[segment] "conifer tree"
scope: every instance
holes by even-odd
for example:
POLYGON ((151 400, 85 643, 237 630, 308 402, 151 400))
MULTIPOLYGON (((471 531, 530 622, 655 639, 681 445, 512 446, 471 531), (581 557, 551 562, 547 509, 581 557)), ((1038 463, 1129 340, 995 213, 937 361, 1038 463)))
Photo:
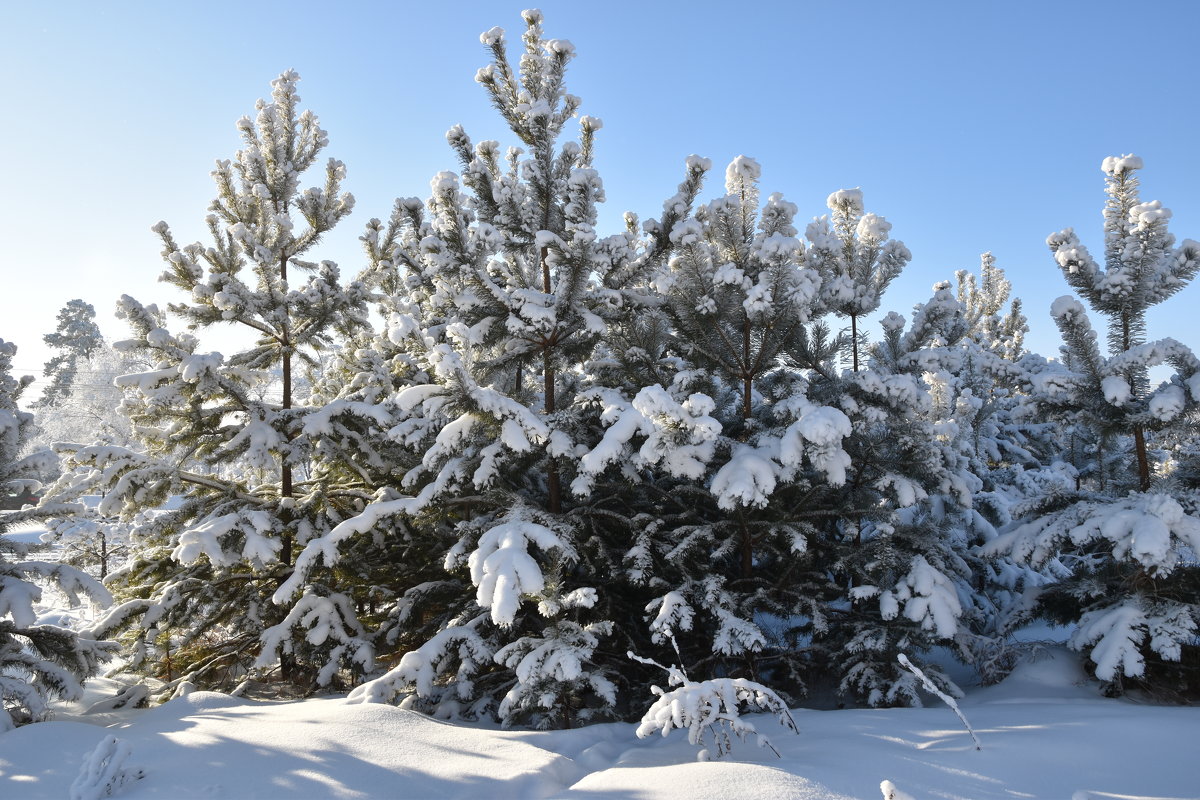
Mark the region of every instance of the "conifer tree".
POLYGON ((1071 229, 1050 235, 1047 242, 1067 280, 1095 310, 1108 317, 1108 356, 1103 355, 1083 304, 1070 295, 1057 299, 1050 310, 1066 342, 1064 364, 1050 365, 1033 376, 1037 402, 1043 414, 1085 426, 1106 451, 1130 442, 1132 469, 1105 482, 1104 452, 1095 453, 1099 465, 1090 479, 1054 493, 986 549, 1038 566, 1058 557, 1071 573, 1043 593, 1042 607, 1052 618, 1078 624, 1071 646, 1088 653, 1097 676, 1119 693, 1127 680, 1144 681, 1162 691, 1175 691, 1188 680, 1175 664, 1196 659, 1194 638, 1200 619, 1196 568, 1188 560, 1200 545, 1200 518, 1185 491, 1169 480, 1156 481, 1148 437, 1169 437, 1193 416, 1200 396, 1200 362, 1186 346, 1172 339, 1145 342, 1146 317, 1150 308, 1180 290, 1200 269, 1200 244, 1187 239, 1177 247, 1166 225, 1171 213, 1158 202, 1140 202, 1135 171, 1143 166, 1140 158, 1130 155, 1104 159, 1108 198, 1104 212, 1105 258, 1101 268, 1071 229), (1169 381, 1151 389, 1148 369, 1165 362, 1176 371, 1169 381))
POLYGON ((575 52, 569 41, 545 38, 540 11, 525 11, 524 52, 516 70, 508 59, 503 31, 496 27, 480 36, 493 61, 476 78, 522 145, 502 152, 497 141, 473 142, 458 125, 446 134, 462 170, 435 175, 429 200, 400 199, 388 224, 373 222, 368 228, 369 280, 383 293, 397 389, 388 436, 410 448, 415 462, 400 484, 411 495, 380 502, 308 548, 276 600, 287 603, 309 570, 334 560, 334 547, 369 532, 379 519, 401 516, 444 559, 444 574, 406 589, 397 607, 411 627, 397 636, 413 647, 389 675, 359 690, 359 696, 380 699, 411 691, 414 705, 442 714, 495 714, 505 721, 561 726, 611 711, 615 698, 613 657, 601 660, 597 648, 612 634, 616 594, 602 591, 611 556, 599 538, 596 509, 566 494, 577 449, 593 433, 594 402, 586 400, 590 379, 584 368, 613 318, 642 297, 628 286, 669 247, 665 232, 642 244, 633 230, 602 238, 594 230, 604 188, 592 160, 600 119, 580 117, 578 141, 559 142, 580 101, 564 89, 565 71, 575 52))
POLYGON ((638 518, 646 530, 627 554, 627 573, 659 594, 647 608, 654 642, 676 637, 691 670, 713 674, 769 670, 777 686, 795 694, 815 675, 838 675, 841 690, 875 704, 917 700, 911 675, 891 665, 898 647, 917 649, 956 632, 956 601, 936 604, 954 593, 964 567, 926 522, 913 523, 899 510, 913 506, 949 480, 932 440, 930 423, 919 415, 929 391, 912 373, 938 330, 928 318, 908 337, 894 324, 892 361, 875 359, 868 368, 840 375, 834 363, 842 346, 825 325, 820 276, 791 222, 797 207, 774 194, 758 209, 758 164, 741 156, 727 170, 727 193, 671 227, 675 253, 652 285, 665 296, 661 324, 651 315, 617 330, 615 342, 636 342, 618 362, 625 373, 646 381, 606 395, 605 436, 581 461, 579 487, 586 490, 601 472, 618 464, 636 491, 655 491, 661 498, 638 518), (865 600, 882 596, 893 601, 872 607, 865 600), (879 583, 849 593, 854 581, 879 583), (651 468, 639 475, 628 467, 651 468))
POLYGON ((987 252, 981 255, 980 273, 978 277, 964 269, 956 272, 958 302, 963 305, 971 340, 1002 358, 1015 362, 1025 353, 1024 336, 1028 331, 1027 320, 1022 311, 1022 301, 1018 298, 1011 298, 1011 284, 991 253, 987 252), (1009 309, 1001 316, 1005 303, 1009 303, 1009 309))
POLYGON ((273 82, 271 99, 258 101, 256 118, 237 122, 243 145, 233 161, 218 161, 213 175, 218 193, 206 221, 213 243, 179 246, 165 222, 154 226, 164 245, 165 280, 187 294, 169 310, 194 330, 229 323, 255 337, 254 346, 228 357, 204 350, 191 332, 171 333, 165 312, 124 296, 119 309, 135 336, 117 346, 154 367, 119 381, 131 394, 125 405, 146 451, 98 444, 75 448, 69 464, 86 470, 62 478, 57 488, 63 500, 104 489, 101 513, 129 518, 178 494, 183 500, 174 508, 146 518, 131 532, 139 555, 109 580, 124 600, 99 626, 107 631, 127 630, 138 648, 130 666, 149 666, 143 659, 155 635, 174 643, 173 678, 204 686, 230 688, 279 661, 282 679, 303 691, 331 682, 341 669, 360 670, 371 663, 372 649, 352 610, 353 600, 329 581, 307 585, 302 603, 285 616, 269 600, 290 571, 298 546, 356 511, 375 490, 375 481, 335 465, 351 435, 334 420, 306 429, 306 419, 322 409, 306 405, 298 393, 300 364, 318 364, 319 354, 366 324, 365 289, 358 283, 342 284, 336 264, 307 260, 322 236, 351 211, 354 198, 340 191, 346 168, 334 158, 317 165, 328 138, 311 111, 299 109, 298 74, 288 71, 273 82), (300 180, 311 167, 323 171, 322 185, 302 190, 300 180))
POLYGON ((147 370, 151 365, 116 351, 108 342, 104 342, 85 359, 78 360, 69 381, 64 382, 65 390, 50 406, 39 404, 35 444, 50 447, 55 443, 75 443, 101 441, 122 446, 135 447, 137 443, 129 417, 122 410, 126 391, 114 383, 119 376, 147 370))
POLYGON ((43 375, 51 381, 35 405, 38 409, 57 405, 70 394, 79 366, 104 346, 103 336, 95 322, 95 311, 93 306, 79 299, 68 302, 58 313, 58 324, 55 332, 42 336, 45 344, 60 351, 44 365, 43 375))
POLYGON ((1006 635, 1029 618, 1029 590, 1048 581, 1047 575, 1007 559, 983 559, 972 548, 995 539, 998 529, 1011 522, 1011 509, 1026 499, 1022 487, 1037 483, 1033 477, 1056 452, 1055 425, 1038 419, 1028 403, 1029 370, 1044 366, 1044 359, 1025 353, 1022 342, 1027 326, 1017 298, 1005 313, 1011 286, 989 252, 982 255, 980 279, 965 270, 957 272, 957 309, 950 303, 948 288, 940 284, 930 303, 918 308, 917 317, 928 316, 932 306, 942 307, 942 320, 933 338, 938 345, 923 355, 918 366, 932 400, 926 411, 934 446, 940 450, 951 490, 932 494, 923 504, 930 521, 938 525, 956 557, 969 566, 969 574, 959 572, 957 589, 963 613, 955 644, 961 658, 976 667, 985 681, 999 680, 1015 665, 1018 649, 1006 642, 1006 635))
MULTIPOLYGON (((1121 360, 1102 372, 1109 404, 1124 408, 1128 433, 1133 438, 1137 469, 1137 487, 1141 492, 1150 489, 1151 471, 1145 433, 1148 422, 1138 418, 1139 404, 1150 402, 1149 367, 1151 361, 1173 358, 1173 354, 1142 348, 1145 343, 1146 317, 1149 309, 1182 289, 1200 271, 1200 245, 1188 239, 1177 248, 1167 225, 1172 213, 1157 201, 1140 203, 1136 171, 1144 166, 1141 158, 1131 155, 1106 158, 1103 164, 1106 180, 1104 268, 1098 265, 1071 228, 1052 235, 1046 240, 1067 282, 1095 309, 1108 318, 1108 358, 1121 360)), ((1053 314, 1073 355, 1081 361, 1080 369, 1099 373, 1099 361, 1092 347, 1078 337, 1090 335, 1068 302, 1059 300, 1053 314)))
MULTIPOLYGON (((58 626, 38 623, 35 607, 42 594, 38 583, 51 584, 77 604, 81 595, 101 604, 110 601, 109 593, 95 580, 68 565, 28 558, 31 549, 4 536, 5 527, 15 520, 7 514, 0 516, 0 733, 20 724, 44 719, 49 715, 48 700, 58 697, 70 699, 78 698, 83 680, 96 674, 101 663, 109 658, 115 646, 58 626)), ((30 475, 44 467, 45 451, 21 457, 33 427, 33 415, 18 408, 18 399, 32 380, 32 375, 17 380, 10 372, 17 347, 0 339, 0 491, 39 486, 30 475)))

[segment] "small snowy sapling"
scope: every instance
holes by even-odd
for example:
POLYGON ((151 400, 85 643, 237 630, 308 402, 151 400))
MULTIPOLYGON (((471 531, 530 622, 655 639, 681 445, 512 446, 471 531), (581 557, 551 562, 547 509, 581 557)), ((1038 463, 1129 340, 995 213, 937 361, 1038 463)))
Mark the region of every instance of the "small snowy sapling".
POLYGON ((939 689, 919 668, 912 664, 905 654, 901 653, 898 657, 899 663, 914 674, 921 682, 925 689, 935 694, 951 708, 963 723, 975 744, 975 750, 981 750, 981 744, 969 722, 961 711, 955 699, 939 689))
MULTIPOLYGON (((732 749, 732 733, 744 740, 753 734, 759 746, 769 749, 779 758, 780 753, 766 736, 759 733, 753 724, 739 716, 742 705, 775 714, 781 725, 798 734, 798 729, 784 701, 771 689, 761 684, 741 678, 716 678, 698 682, 690 680, 681 666, 666 667, 651 659, 642 658, 629 651, 628 656, 640 663, 659 667, 668 673, 668 686, 678 687, 668 691, 653 685, 650 690, 659 697, 645 713, 636 731, 639 739, 660 731, 665 738, 673 728, 688 729, 689 744, 702 745, 696 759, 703 761, 722 757, 732 749), (708 741, 710 736, 716 748, 715 754, 708 741)), ((679 651, 672 634, 667 630, 666 635, 671 641, 678 657, 679 651)))

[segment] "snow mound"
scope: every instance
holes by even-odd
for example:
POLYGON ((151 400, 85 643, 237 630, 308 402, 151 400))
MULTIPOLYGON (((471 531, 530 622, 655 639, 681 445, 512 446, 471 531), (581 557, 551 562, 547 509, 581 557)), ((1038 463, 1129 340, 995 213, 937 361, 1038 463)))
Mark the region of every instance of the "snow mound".
POLYGON ((798 775, 771 766, 733 762, 714 763, 710 762, 657 767, 654 771, 653 780, 654 791, 649 790, 646 769, 619 767, 591 774, 571 787, 571 791, 561 796, 569 798, 575 796, 618 798, 670 797, 681 798, 737 798, 741 800, 853 800, 852 796, 834 791, 798 775))
MULTIPOLYGON (((347 705, 341 700, 326 699, 297 703, 249 703, 215 693, 197 692, 142 714, 119 732, 146 777, 120 791, 122 800, 144 797, 268 798, 297 797, 362 798, 366 797, 509 798, 540 798, 562 791, 579 774, 568 759, 518 740, 517 735, 444 724, 413 712, 385 705, 347 705)), ((107 729, 73 722, 49 722, 19 728, 5 735, 0 752, 0 798, 65 798, 84 761, 107 736, 107 729)))
POLYGON ((1030 653, 997 685, 980 689, 972 693, 964 704, 978 705, 983 704, 1063 703, 1096 700, 1099 696, 1097 685, 1089 680, 1082 666, 1080 655, 1060 645, 1051 645, 1030 653))

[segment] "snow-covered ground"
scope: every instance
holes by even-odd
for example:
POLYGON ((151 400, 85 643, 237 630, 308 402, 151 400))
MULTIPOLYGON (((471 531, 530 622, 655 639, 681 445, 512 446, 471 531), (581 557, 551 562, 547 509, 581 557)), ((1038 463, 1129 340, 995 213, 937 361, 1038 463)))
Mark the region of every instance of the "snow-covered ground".
MULTIPOLYGON (((349 704, 339 697, 284 703, 261 703, 200 691, 146 711, 87 711, 94 703, 114 694, 121 685, 103 678, 89 683, 87 698, 61 706, 57 719, 0 734, 0 798, 100 799, 113 776, 128 776, 112 795, 121 798, 574 798, 626 800, 665 800, 669 798, 806 799, 881 798, 884 781, 895 790, 894 798, 1096 800, 1200 798, 1200 764, 1197 760, 1200 708, 1155 706, 1102 698, 1081 673, 1075 654, 1050 646, 995 687, 973 689, 960 705, 983 744, 979 751, 952 711, 934 698, 922 709, 792 711, 801 735, 788 733, 769 714, 750 718, 781 752, 780 758, 750 742, 737 742, 730 757, 701 763, 683 731, 638 741, 633 724, 603 724, 565 732, 503 731, 482 726, 444 723, 393 706, 349 704)), ((70 614, 48 609, 60 623, 70 614)))

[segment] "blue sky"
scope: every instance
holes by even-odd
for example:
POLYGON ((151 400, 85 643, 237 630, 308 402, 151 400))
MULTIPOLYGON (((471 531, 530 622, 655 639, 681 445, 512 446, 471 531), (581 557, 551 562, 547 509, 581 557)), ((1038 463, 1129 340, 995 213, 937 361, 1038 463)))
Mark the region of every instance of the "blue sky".
MULTIPOLYGON (((695 152, 715 161, 705 198, 720 194, 724 163, 743 153, 761 161, 764 192, 779 191, 800 207, 800 220, 824 213, 824 197, 838 188, 862 186, 868 210, 889 218, 914 260, 885 296, 883 308, 905 313, 958 268, 977 269, 980 252, 992 250, 1026 304, 1032 349, 1052 356, 1059 340, 1047 313, 1052 299, 1069 291, 1043 244, 1048 233, 1071 226, 1097 251, 1100 246, 1104 156, 1132 152, 1144 157, 1143 196, 1171 207, 1176 237, 1200 239, 1200 152, 1197 148, 1200 4, 1162 1, 1143 11, 1127 3, 794 2, 586 3, 543 2, 548 36, 570 39, 577 49, 567 88, 584 99, 581 112, 603 118, 596 159, 609 196, 603 223, 614 231, 625 209, 653 217, 682 176, 684 157, 695 152)), ((0 194, 0 336, 22 347, 15 363, 27 372, 41 373, 42 335, 54 329, 56 311, 75 296, 95 304, 107 335, 124 335, 110 311, 122 292, 160 305, 177 299, 174 289, 154 282, 162 267, 151 225, 165 218, 184 242, 202 237, 213 159, 231 157, 238 145, 234 125, 284 68, 299 70, 304 103, 318 114, 331 139, 326 154, 345 161, 357 210, 328 239, 318 256, 338 261, 347 275, 361 267, 356 239, 369 217, 387 215, 395 196, 426 196, 431 175, 457 166, 442 134, 458 122, 474 137, 513 143, 472 78, 488 60, 477 34, 495 25, 518 34, 523 3, 465 1, 452 3, 166 2, 7 3, 0 73, 6 120, 0 128, 8 190, 0 194)), ((1194 314, 1200 289, 1194 284, 1151 314, 1150 336, 1172 336, 1200 350, 1194 314)))

